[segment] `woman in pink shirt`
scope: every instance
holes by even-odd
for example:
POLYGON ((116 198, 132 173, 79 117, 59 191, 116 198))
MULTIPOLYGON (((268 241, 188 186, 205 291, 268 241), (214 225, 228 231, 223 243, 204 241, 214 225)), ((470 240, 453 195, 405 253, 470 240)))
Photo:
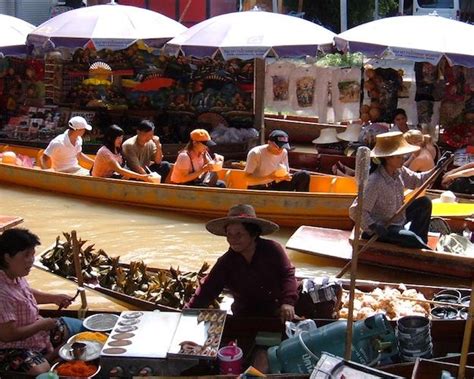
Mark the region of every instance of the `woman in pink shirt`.
POLYGON ((82 330, 82 321, 70 318, 44 318, 39 315, 38 304, 55 304, 61 307, 68 307, 71 303, 73 297, 62 294, 54 294, 43 292, 30 288, 25 278, 29 273, 33 265, 35 253, 35 247, 40 244, 39 238, 28 230, 19 228, 14 228, 5 231, 0 236, 0 377, 4 371, 16 371, 35 376, 47 371, 51 368, 48 360, 55 357, 55 348, 60 346, 72 335, 82 330))
POLYGON ((122 167, 123 163, 123 158, 121 153, 121 149, 124 133, 123 129, 116 125, 112 125, 107 128, 104 137, 104 145, 98 150, 91 173, 91 175, 97 177, 123 179, 128 179, 130 178, 148 182, 152 182, 151 175, 145 174, 139 174, 122 167))

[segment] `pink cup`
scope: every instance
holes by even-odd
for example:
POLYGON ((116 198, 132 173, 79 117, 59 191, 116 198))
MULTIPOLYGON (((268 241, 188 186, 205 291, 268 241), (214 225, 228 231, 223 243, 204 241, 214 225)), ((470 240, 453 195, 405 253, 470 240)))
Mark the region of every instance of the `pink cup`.
POLYGON ((237 346, 232 343, 218 350, 218 356, 220 371, 220 373, 224 375, 227 374, 235 374, 237 375, 241 373, 241 368, 242 358, 243 354, 241 349, 237 346))

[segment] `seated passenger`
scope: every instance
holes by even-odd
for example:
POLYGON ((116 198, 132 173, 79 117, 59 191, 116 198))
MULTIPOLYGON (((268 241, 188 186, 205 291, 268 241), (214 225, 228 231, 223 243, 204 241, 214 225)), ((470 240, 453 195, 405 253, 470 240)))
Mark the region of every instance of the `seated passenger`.
POLYGON ((152 182, 151 175, 147 174, 139 174, 122 167, 123 163, 123 158, 121 154, 121 149, 124 132, 118 125, 110 125, 105 132, 103 145, 97 152, 93 167, 90 174, 95 177, 126 179, 130 178, 148 182, 152 182))
POLYGON ((92 166, 93 160, 86 155, 82 153, 82 146, 83 142, 82 137, 86 131, 92 130, 92 128, 83 117, 75 116, 70 119, 68 123, 68 129, 63 133, 51 140, 40 159, 40 164, 42 168, 47 169, 51 168, 56 171, 81 175, 89 175, 89 171, 79 165, 79 160, 83 160, 92 166))
POLYGON ((251 205, 242 204, 231 207, 227 216, 209 221, 206 225, 207 230, 213 234, 226 237, 229 244, 229 250, 219 258, 196 292, 187 305, 190 308, 206 308, 215 301, 225 287, 233 295, 234 301, 231 307, 234 315, 238 317, 279 317, 283 323, 295 318, 294 307, 298 299, 295 269, 289 260, 283 246, 276 241, 261 238, 261 236, 270 234, 278 230, 278 225, 270 221, 257 217, 254 209, 251 205))
POLYGON ((421 172, 431 170, 435 165, 432 155, 428 149, 426 148, 425 139, 421 131, 417 130, 410 130, 403 135, 405 139, 409 144, 420 147, 418 151, 413 152, 405 162, 404 165, 413 171, 417 172, 421 172))
POLYGON ((208 186, 225 187, 225 183, 221 180, 218 180, 216 172, 213 172, 215 165, 223 163, 224 157, 216 153, 212 158, 208 149, 216 145, 212 140, 208 132, 203 129, 195 129, 190 134, 190 140, 185 147, 179 154, 173 169, 171 177, 171 182, 177 184, 181 184, 203 186, 208 186))
POLYGON ((171 168, 170 163, 161 159, 163 158, 162 147, 159 137, 154 135, 155 125, 150 120, 142 120, 137 127, 136 135, 126 140, 122 146, 122 153, 125 159, 127 167, 134 172, 141 174, 148 174, 147 169, 157 173, 161 176, 161 182, 165 182, 171 168))
POLYGON ((251 149, 248 154, 245 169, 247 182, 248 180, 249 189, 308 192, 309 188, 310 177, 309 173, 303 170, 293 174, 289 174, 288 151, 290 148, 288 134, 281 130, 273 130, 270 134, 268 138, 267 144, 257 146, 251 149))
POLYGON ((33 265, 35 254, 35 247, 40 244, 39 238, 28 230, 20 228, 14 228, 5 231, 0 236, 0 376, 3 376, 2 372, 9 371, 35 376, 50 370, 50 363, 55 357, 55 349, 65 343, 69 337, 83 330, 82 324, 80 320, 65 317, 57 318, 44 318, 39 315, 38 304, 55 304, 63 308, 71 305, 72 297, 64 294, 54 294, 32 289, 25 278, 29 273, 33 265))

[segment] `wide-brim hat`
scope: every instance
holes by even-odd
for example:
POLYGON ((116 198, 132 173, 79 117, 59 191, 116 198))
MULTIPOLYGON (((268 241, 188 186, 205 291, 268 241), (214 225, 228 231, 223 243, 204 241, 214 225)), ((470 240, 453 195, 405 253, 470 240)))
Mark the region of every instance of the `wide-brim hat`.
POLYGON ((226 227, 232 223, 251 223, 259 226, 261 230, 261 235, 267 235, 276 232, 279 228, 279 226, 271 221, 257 217, 254 209, 251 205, 245 204, 239 204, 230 208, 226 217, 219 218, 209 221, 206 225, 206 229, 211 233, 220 236, 226 236, 226 227))
POLYGON ((403 155, 415 152, 421 149, 420 147, 410 144, 406 141, 401 132, 389 132, 385 133, 379 134, 376 137, 376 142, 375 146, 371 151, 370 156, 375 158, 376 157, 387 157, 394 156, 403 155))
POLYGON ((338 138, 337 137, 337 132, 335 128, 325 128, 320 131, 320 133, 319 137, 313 140, 312 143, 317 144, 328 144, 340 142, 338 138))
POLYGON ((359 140, 359 136, 361 132, 362 128, 362 124, 349 124, 344 132, 336 134, 338 139, 350 142, 355 142, 359 140))

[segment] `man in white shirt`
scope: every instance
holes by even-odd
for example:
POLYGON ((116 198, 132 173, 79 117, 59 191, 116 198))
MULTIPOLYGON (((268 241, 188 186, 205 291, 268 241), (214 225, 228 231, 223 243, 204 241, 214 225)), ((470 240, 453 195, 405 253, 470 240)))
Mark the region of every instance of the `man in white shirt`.
POLYGON ((79 161, 83 161, 92 166, 94 161, 86 155, 82 153, 82 137, 86 131, 92 130, 92 128, 83 117, 75 116, 70 119, 68 123, 68 129, 63 133, 57 136, 51 141, 41 157, 40 162, 42 168, 47 169, 51 168, 56 171, 81 175, 89 175, 89 170, 80 166, 79 161))
POLYGON ((269 135, 267 144, 254 147, 248 152, 245 170, 247 182, 250 189, 260 189, 286 191, 308 192, 309 188, 310 176, 308 172, 304 171, 299 171, 293 174, 289 174, 288 151, 290 147, 287 133, 281 130, 273 130, 269 135))

